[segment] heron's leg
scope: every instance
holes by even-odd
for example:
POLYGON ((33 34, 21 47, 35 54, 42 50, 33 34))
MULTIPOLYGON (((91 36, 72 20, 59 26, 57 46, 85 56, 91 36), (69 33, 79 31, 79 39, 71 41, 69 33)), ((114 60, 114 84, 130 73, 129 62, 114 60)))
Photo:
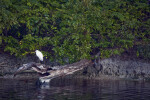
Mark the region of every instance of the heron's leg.
POLYGON ((43 61, 40 61, 41 64, 43 64, 43 61))

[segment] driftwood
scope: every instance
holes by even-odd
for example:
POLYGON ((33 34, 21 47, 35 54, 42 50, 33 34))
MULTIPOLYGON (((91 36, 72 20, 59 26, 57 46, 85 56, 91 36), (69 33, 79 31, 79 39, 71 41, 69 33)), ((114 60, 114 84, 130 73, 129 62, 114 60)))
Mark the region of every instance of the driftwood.
POLYGON ((19 72, 26 70, 32 70, 38 73, 39 73, 40 77, 40 79, 51 79, 56 77, 63 76, 67 75, 72 74, 77 71, 81 70, 86 67, 90 64, 92 64, 92 61, 90 60, 89 60, 86 59, 82 60, 78 62, 71 64, 61 66, 57 66, 51 67, 51 66, 38 63, 32 62, 25 64, 19 68, 18 69, 14 74, 15 77, 19 72))
POLYGON ((4 65, 7 63, 5 62, 1 62, 0 65, 0 67, 4 67, 8 65, 4 65))

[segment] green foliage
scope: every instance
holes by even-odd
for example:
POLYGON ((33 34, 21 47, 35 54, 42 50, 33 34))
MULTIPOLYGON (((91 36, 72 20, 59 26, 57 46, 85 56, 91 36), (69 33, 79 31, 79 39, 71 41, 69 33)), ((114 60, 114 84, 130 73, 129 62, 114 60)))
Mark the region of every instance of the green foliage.
POLYGON ((92 55, 97 53, 97 52, 101 51, 101 58, 109 57, 115 54, 119 54, 125 50, 142 41, 142 43, 146 44, 150 43, 150 21, 149 16, 150 12, 149 10, 150 8, 147 0, 123 0, 125 1, 119 0, 60 0, 20 0, 19 2, 16 0, 0 0, 0 6, 2 10, 0 10, 0 33, 2 36, 2 40, 0 37, 0 45, 2 45, 5 51, 8 51, 12 54, 19 56, 30 54, 32 54, 34 50, 39 49, 43 51, 44 55, 52 59, 56 59, 63 63, 65 58, 69 59, 69 62, 74 62, 81 59, 88 58, 90 59, 92 55))
POLYGON ((2 37, 0 35, 0 47, 2 43, 2 37))
POLYGON ((137 56, 145 59, 150 59, 150 45, 139 45, 136 47, 137 51, 137 56))

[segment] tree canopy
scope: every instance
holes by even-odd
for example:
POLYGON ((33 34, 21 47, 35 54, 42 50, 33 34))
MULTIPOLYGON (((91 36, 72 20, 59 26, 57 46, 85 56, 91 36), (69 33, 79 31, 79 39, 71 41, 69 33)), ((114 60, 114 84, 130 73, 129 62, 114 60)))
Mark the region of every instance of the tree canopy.
POLYGON ((74 62, 86 58, 91 59, 91 57, 100 51, 102 58, 109 57, 112 55, 119 54, 135 45, 141 44, 144 45, 150 43, 150 8, 148 0, 1 0, 0 3, 0 46, 3 50, 15 55, 16 56, 24 56, 28 54, 31 54, 37 49, 41 50, 44 54, 44 55, 52 60, 56 59, 60 62, 65 62, 67 58, 70 62, 74 62))

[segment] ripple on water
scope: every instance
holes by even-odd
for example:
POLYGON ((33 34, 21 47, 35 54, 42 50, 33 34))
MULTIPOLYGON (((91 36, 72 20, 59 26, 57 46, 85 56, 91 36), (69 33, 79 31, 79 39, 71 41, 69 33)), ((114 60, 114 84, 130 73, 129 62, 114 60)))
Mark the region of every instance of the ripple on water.
POLYGON ((36 81, 36 79, 21 79, 23 80, 1 79, 0 82, 0 100, 149 100, 150 96, 150 83, 148 82, 129 81, 117 80, 111 81, 113 80, 91 80, 79 79, 59 78, 60 79, 55 79, 51 81, 50 85, 47 85, 39 87, 35 85, 36 81))

